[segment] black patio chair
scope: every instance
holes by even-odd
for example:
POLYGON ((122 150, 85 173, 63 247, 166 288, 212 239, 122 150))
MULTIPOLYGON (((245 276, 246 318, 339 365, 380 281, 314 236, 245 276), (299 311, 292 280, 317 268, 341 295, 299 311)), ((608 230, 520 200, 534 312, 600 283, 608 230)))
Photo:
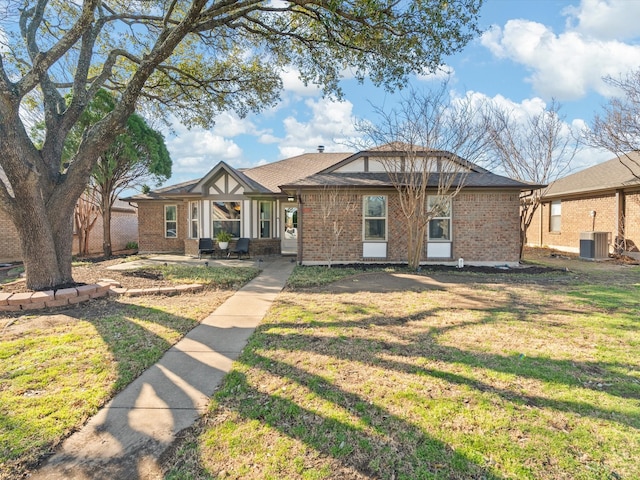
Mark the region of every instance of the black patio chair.
POLYGON ((200 238, 198 248, 198 258, 200 259, 203 254, 208 254, 212 255, 215 251, 214 246, 213 239, 209 238, 200 238))
POLYGON ((228 259, 232 254, 236 254, 239 260, 243 254, 248 256, 249 250, 249 238, 239 238, 234 248, 230 248, 228 254, 228 259))

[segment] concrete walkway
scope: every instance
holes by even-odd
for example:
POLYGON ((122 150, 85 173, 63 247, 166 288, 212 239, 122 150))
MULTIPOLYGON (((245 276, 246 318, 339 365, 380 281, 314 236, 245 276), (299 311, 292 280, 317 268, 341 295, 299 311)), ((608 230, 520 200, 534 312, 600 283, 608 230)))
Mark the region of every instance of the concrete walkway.
POLYGON ((262 263, 263 272, 237 292, 175 345, 153 366, 147 370, 109 403, 79 431, 67 439, 55 455, 29 478, 36 479, 149 479, 162 478, 158 463, 159 456, 171 445, 177 433, 193 424, 206 410, 213 393, 242 351, 248 339, 269 309, 273 301, 282 289, 294 266, 290 259, 279 257, 267 258, 262 263))

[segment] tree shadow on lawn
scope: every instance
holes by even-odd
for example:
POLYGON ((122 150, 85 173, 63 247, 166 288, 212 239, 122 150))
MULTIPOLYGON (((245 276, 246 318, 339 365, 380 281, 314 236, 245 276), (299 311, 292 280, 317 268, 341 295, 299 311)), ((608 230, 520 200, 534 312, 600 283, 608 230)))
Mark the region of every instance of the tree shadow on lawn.
MULTIPOLYGON (((400 327, 408 323, 428 319, 443 311, 451 312, 456 309, 436 307, 413 312, 407 315, 374 315, 356 320, 338 321, 328 321, 314 320, 309 324, 291 322, 279 322, 261 325, 257 333, 261 333, 265 348, 291 346, 292 351, 301 348, 314 352, 349 360, 368 362, 370 353, 377 352, 442 361, 476 367, 546 382, 563 384, 569 387, 583 388, 627 399, 640 399, 640 385, 636 376, 623 374, 618 371, 636 371, 639 365, 625 362, 583 361, 556 359, 528 354, 501 355, 478 351, 466 350, 441 344, 438 339, 449 332, 470 327, 517 321, 534 325, 545 312, 537 311, 532 315, 531 310, 543 306, 509 292, 508 299, 520 306, 515 313, 511 305, 493 307, 479 310, 483 316, 442 326, 429 326, 426 332, 416 336, 413 331, 405 335, 401 330, 394 331, 397 342, 382 341, 369 338, 366 332, 376 327, 400 327), (352 336, 360 348, 332 348, 332 342, 325 338, 311 336, 305 333, 289 333, 282 335, 266 332, 271 329, 284 330, 299 330, 309 328, 353 329, 364 333, 352 336), (598 384, 615 382, 604 390, 598 384)), ((376 360, 383 366, 404 371, 412 366, 376 360)), ((370 310, 369 305, 347 302, 351 309, 370 310)), ((550 322, 548 326, 559 331, 570 327, 565 324, 550 322)), ((552 307, 552 312, 573 313, 573 309, 552 307)), ((595 406, 594 415, 606 414, 595 406)), ((285 301, 280 303, 285 310, 288 306, 285 301)), ((633 422, 632 426, 638 427, 637 422, 633 422)), ((585 314, 584 310, 575 313, 585 314)), ((629 317, 633 322, 638 319, 629 317)), ((294 308, 299 306, 290 304, 294 308)))
MULTIPOLYGON (((184 371, 174 372, 154 365, 179 340, 200 322, 191 318, 169 313, 156 308, 120 302, 114 299, 93 301, 78 308, 57 311, 57 315, 64 315, 75 321, 85 321, 91 324, 108 348, 104 362, 116 361, 115 380, 104 387, 104 395, 95 398, 94 406, 83 400, 84 391, 95 386, 76 385, 67 401, 68 405, 76 405, 78 422, 61 437, 53 438, 30 452, 26 467, 39 469, 32 472, 35 478, 45 477, 54 468, 78 474, 83 478, 104 479, 118 478, 137 479, 146 467, 152 468, 157 451, 166 449, 173 438, 168 434, 185 428, 172 411, 161 413, 155 408, 178 404, 184 410, 192 410, 196 419, 203 407, 198 404, 197 397, 207 387, 193 381, 184 381, 188 373, 197 369, 208 373, 205 379, 220 378, 225 374, 213 368, 203 368, 197 358, 189 358, 184 371), (138 381, 146 370, 165 388, 149 392, 151 386, 138 381), (123 401, 118 395, 107 406, 103 405, 131 384, 123 401), (156 404, 145 410, 150 405, 137 405, 144 395, 156 404), (65 440, 64 447, 60 448, 64 439, 72 434, 88 420, 88 424, 74 436, 65 440)), ((20 470, 26 468, 24 462, 14 466, 20 470)), ((214 389, 210 387, 205 396, 209 397, 214 389)), ((21 425, 27 430, 32 427, 21 425)))
MULTIPOLYGON (((235 371, 228 375, 222 388, 216 396, 217 406, 212 415, 225 410, 234 411, 247 421, 254 420, 304 444, 313 451, 320 453, 331 466, 331 478, 395 478, 404 479, 431 478, 496 480, 501 478, 475 461, 428 434, 415 425, 360 396, 340 388, 319 375, 312 374, 295 366, 250 352, 242 357, 241 362, 248 367, 288 380, 307 390, 307 398, 312 395, 320 401, 330 402, 338 412, 334 417, 301 406, 299 399, 293 400, 277 393, 266 393, 253 386, 244 373, 235 371), (350 419, 340 419, 343 413, 350 419)), ((259 467, 248 477, 259 478, 282 474, 290 478, 292 465, 285 461, 273 471, 261 472, 259 467)), ((248 450, 241 453, 241 462, 252 461, 251 439, 245 439, 248 443, 248 450)), ((217 442, 213 448, 227 448, 217 442)), ((268 449, 264 444, 256 448, 268 449)), ((307 465, 308 470, 315 467, 307 465)), ((236 440, 227 438, 232 443, 236 440)))
MULTIPOLYGON (((632 400, 640 398, 637 378, 616 372, 637 368, 631 363, 561 360, 537 356, 504 355, 467 350, 438 343, 446 333, 469 326, 495 324, 506 319, 534 323, 545 310, 573 313, 572 305, 548 306, 541 301, 509 292, 502 304, 478 309, 476 318, 447 325, 426 327, 421 334, 403 333, 403 327, 412 322, 436 317, 443 310, 452 311, 456 308, 432 307, 394 316, 385 315, 363 302, 334 300, 357 319, 340 319, 341 311, 330 311, 333 320, 322 320, 329 314, 323 303, 313 301, 314 290, 303 294, 312 297, 301 304, 283 297, 258 329, 241 357, 239 366, 227 376, 215 399, 217 403, 201 426, 200 440, 191 437, 192 452, 197 450, 197 469, 206 477, 208 468, 230 471, 229 463, 247 469, 246 477, 258 478, 279 473, 265 471, 258 454, 267 452, 271 445, 263 444, 255 430, 265 425, 294 440, 301 442, 339 472, 331 478, 500 478, 494 465, 482 458, 482 446, 471 456, 452 447, 403 415, 397 414, 368 397, 330 380, 320 372, 307 371, 303 365, 316 359, 331 359, 333 368, 342 368, 352 362, 351 371, 367 365, 386 373, 385 380, 391 382, 395 373, 416 375, 416 379, 431 377, 448 385, 494 396, 518 408, 544 408, 640 429, 640 417, 623 409, 607 408, 594 402, 549 397, 509 388, 461 372, 479 369, 587 391, 632 400), (286 385, 292 384, 306 392, 294 394, 287 390, 267 387, 270 377, 286 385), (319 400, 330 404, 338 412, 330 414, 317 407, 319 400), (222 465, 202 457, 208 455, 225 455, 222 465), (604 379, 616 382, 604 391, 596 385, 604 379), (397 338, 377 337, 378 332, 392 330, 397 338), (227 422, 235 422, 235 438, 226 427, 227 422), (288 356, 293 353, 302 364, 288 356), (520 308, 514 315, 513 304, 520 308)), ((534 470, 525 462, 519 467, 531 474, 534 470)), ((471 303, 482 302, 481 291, 471 303)))

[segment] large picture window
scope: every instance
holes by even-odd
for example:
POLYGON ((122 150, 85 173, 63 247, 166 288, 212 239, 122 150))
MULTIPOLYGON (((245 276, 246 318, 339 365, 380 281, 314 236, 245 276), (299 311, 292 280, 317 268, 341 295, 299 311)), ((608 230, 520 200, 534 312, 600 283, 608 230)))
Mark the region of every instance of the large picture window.
POLYGON ((190 238, 199 238, 199 215, 198 202, 189 202, 190 220, 190 238))
POLYGON ((235 238, 239 238, 241 235, 241 208, 242 202, 234 201, 212 201, 212 236, 214 237, 221 231, 225 231, 229 233, 235 238))
POLYGON ((451 205, 450 198, 446 197, 432 195, 427 197, 427 205, 428 211, 433 212, 433 216, 428 225, 428 237, 429 241, 440 241, 447 242, 451 241, 451 205))
POLYGON ((260 229, 259 227, 260 234, 260 238, 271 238, 272 207, 272 202, 260 202, 259 205, 260 229))
POLYGON ((561 228, 561 200, 551 201, 550 221, 549 228, 549 232, 560 232, 561 228))
POLYGON ((164 210, 165 236, 167 238, 177 238, 177 205, 165 205, 164 210))
POLYGON ((387 207, 387 197, 382 195, 375 196, 364 196, 363 209, 363 236, 365 241, 378 240, 386 241, 387 207))

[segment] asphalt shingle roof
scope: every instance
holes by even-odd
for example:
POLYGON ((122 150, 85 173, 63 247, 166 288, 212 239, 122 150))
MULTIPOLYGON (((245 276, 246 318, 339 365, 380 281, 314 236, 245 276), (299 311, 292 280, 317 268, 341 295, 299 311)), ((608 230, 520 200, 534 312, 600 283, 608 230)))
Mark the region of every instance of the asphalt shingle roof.
MULTIPOLYGON (((282 186, 284 188, 307 187, 322 187, 331 185, 347 187, 394 187, 387 173, 381 172, 371 173, 351 172, 349 173, 326 173, 314 175, 282 186)), ((458 186, 462 180, 464 187, 483 188, 506 188, 524 190, 539 186, 525 183, 485 171, 486 172, 471 172, 464 174, 457 174, 452 186, 458 186)), ((434 173, 428 177, 428 186, 438 187, 439 181, 439 174, 434 173)))
POLYGON ((640 154, 636 153, 629 154, 630 160, 622 157, 622 161, 618 157, 580 171, 557 180, 550 185, 544 197, 552 197, 623 188, 636 185, 640 185, 640 154))
POLYGON ((280 193, 280 185, 284 185, 317 173, 345 159, 352 155, 351 153, 307 153, 298 156, 241 171, 246 176, 265 187, 270 191, 274 193, 280 193))

